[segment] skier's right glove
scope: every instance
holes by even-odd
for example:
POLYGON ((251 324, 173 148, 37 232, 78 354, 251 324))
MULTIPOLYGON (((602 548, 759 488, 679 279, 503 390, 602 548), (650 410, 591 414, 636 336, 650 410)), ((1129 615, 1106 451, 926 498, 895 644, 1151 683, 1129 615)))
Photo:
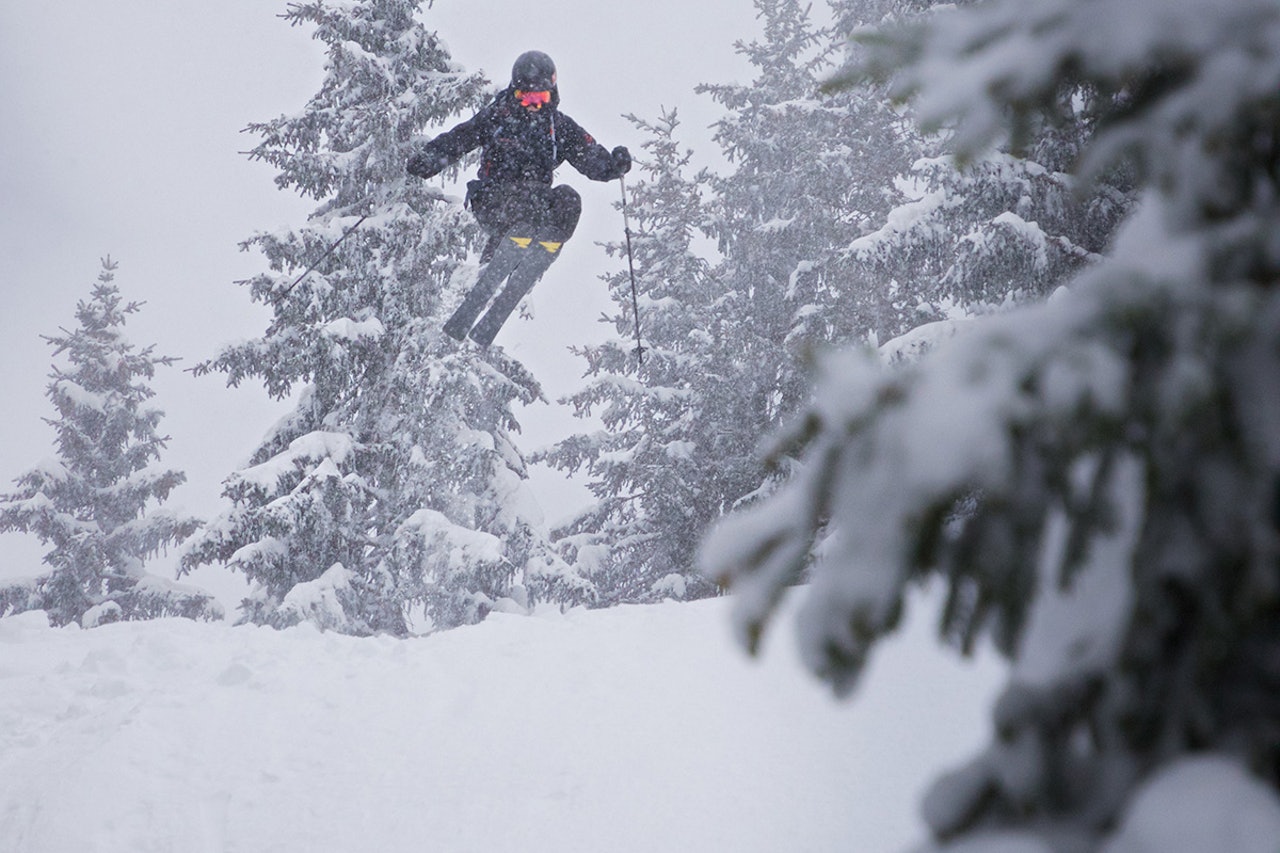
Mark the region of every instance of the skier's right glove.
POLYGON ((626 174, 631 169, 632 159, 628 149, 624 146, 617 146, 612 150, 611 155, 615 171, 620 176, 626 174))
POLYGON ((407 162, 407 170, 409 174, 424 179, 428 179, 438 174, 448 165, 447 161, 442 162, 438 156, 428 148, 410 156, 407 162))

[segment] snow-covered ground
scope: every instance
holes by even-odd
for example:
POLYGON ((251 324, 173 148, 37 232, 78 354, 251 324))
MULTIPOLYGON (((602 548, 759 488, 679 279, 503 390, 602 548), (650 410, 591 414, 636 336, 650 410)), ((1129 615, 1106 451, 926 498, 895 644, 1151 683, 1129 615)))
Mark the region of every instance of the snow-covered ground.
POLYGON ((356 639, 304 627, 285 631, 174 620, 52 630, 40 612, 0 620, 0 851, 7 853, 207 853, 459 851, 735 851, 891 851, 909 846, 923 834, 915 812, 923 788, 939 771, 972 754, 986 738, 985 710, 1004 672, 994 660, 964 661, 939 651, 931 636, 931 608, 917 608, 902 636, 882 647, 858 696, 838 702, 798 667, 790 614, 783 614, 760 661, 746 658, 730 641, 725 599, 529 617, 497 614, 476 626, 414 639, 356 639))

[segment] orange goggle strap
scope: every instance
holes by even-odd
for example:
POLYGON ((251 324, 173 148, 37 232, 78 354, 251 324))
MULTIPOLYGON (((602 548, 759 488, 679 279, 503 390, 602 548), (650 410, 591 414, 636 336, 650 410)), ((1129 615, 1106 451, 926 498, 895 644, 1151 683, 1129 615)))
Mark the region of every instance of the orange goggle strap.
POLYGON ((516 90, 514 94, 523 106, 544 105, 549 103, 551 99, 551 92, 547 90, 537 91, 530 91, 516 90))

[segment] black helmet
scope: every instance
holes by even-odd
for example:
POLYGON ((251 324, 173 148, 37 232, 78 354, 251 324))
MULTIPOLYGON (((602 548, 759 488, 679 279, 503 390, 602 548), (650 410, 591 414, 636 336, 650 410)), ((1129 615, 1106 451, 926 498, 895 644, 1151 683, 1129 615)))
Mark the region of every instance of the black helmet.
POLYGON ((511 86, 516 89, 528 91, 541 91, 554 89, 556 85, 556 66, 548 55, 539 51, 528 51, 519 56, 513 65, 511 86))

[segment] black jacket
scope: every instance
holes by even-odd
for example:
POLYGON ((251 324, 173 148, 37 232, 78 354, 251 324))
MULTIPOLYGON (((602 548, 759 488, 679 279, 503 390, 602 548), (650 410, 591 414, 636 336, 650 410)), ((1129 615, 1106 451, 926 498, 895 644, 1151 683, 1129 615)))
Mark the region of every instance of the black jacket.
POLYGON ((470 119, 420 146, 408 160, 408 173, 423 178, 432 177, 472 150, 483 148, 478 178, 482 185, 507 182, 533 181, 551 185, 555 168, 566 161, 588 178, 599 181, 614 180, 622 174, 610 153, 570 117, 558 111, 559 93, 553 89, 551 102, 537 111, 529 111, 518 103, 511 88, 507 88, 491 103, 470 119))

